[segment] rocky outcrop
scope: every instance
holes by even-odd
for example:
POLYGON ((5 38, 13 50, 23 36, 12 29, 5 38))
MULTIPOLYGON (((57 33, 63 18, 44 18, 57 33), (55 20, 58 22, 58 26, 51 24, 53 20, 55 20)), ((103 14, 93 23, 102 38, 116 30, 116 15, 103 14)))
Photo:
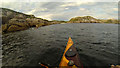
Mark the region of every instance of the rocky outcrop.
POLYGON ((31 27, 36 27, 36 24, 38 27, 43 26, 44 26, 46 22, 50 22, 48 20, 40 19, 42 18, 37 18, 33 15, 28 15, 18 12, 8 9, 4 8, 0 8, 1 11, 0 12, 2 13, 2 17, 1 15, 0 19, 2 19, 2 31, 3 33, 12 32, 23 30, 27 29, 31 27))
POLYGON ((119 24, 120 22, 119 20, 115 19, 109 19, 105 20, 101 20, 105 23, 108 23, 119 24))
POLYGON ((98 19, 96 19, 90 16, 86 16, 82 17, 77 17, 70 19, 71 20, 67 23, 102 23, 102 21, 98 19))

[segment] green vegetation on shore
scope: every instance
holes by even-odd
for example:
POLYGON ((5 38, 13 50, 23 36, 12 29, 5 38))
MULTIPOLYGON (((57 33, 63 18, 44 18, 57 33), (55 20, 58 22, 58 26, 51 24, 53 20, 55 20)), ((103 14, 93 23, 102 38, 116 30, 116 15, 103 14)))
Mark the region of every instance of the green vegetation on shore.
POLYGON ((1 15, 0 19, 2 19, 2 26, 0 30, 0 32, 5 33, 18 31, 27 29, 31 27, 37 27, 35 26, 39 27, 49 25, 55 24, 66 23, 109 23, 118 24, 120 23, 119 21, 115 19, 111 19, 103 20, 94 18, 90 16, 78 17, 72 18, 68 21, 59 21, 57 20, 49 21, 45 19, 39 18, 37 18, 33 15, 29 15, 19 12, 14 11, 6 8, 0 8, 0 12, 2 13, 2 17, 1 15))

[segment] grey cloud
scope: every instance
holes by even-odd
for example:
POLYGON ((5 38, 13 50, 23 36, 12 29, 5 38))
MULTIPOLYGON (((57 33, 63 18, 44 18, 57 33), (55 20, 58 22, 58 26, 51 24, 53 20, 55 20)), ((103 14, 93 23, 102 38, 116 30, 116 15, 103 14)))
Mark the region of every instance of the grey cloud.
POLYGON ((32 12, 30 11, 36 10, 33 12, 33 16, 34 15, 38 17, 40 16, 42 17, 46 17, 47 20, 47 17, 51 18, 53 20, 68 20, 73 17, 78 16, 82 16, 89 15, 99 18, 108 18, 108 16, 112 18, 117 18, 117 11, 114 11, 113 8, 117 8, 118 5, 117 2, 94 2, 84 3, 76 4, 76 2, 29 2, 31 3, 27 2, 14 2, 9 3, 3 3, 3 7, 13 9, 13 10, 25 13, 32 12), (61 5, 66 5, 68 6, 61 7, 61 5), (80 10, 80 8, 82 8, 85 10, 80 10), (73 6, 70 6, 71 5, 73 6))

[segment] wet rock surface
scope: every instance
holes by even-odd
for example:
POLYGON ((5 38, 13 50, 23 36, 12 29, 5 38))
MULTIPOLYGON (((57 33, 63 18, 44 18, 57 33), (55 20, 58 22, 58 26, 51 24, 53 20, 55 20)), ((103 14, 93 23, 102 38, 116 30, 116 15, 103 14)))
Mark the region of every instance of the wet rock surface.
POLYGON ((96 68, 98 68, 102 66, 108 66, 112 64, 118 64, 118 56, 120 55, 118 52, 118 25, 116 24, 96 24, 78 23, 72 23, 68 24, 58 24, 47 26, 41 27, 37 29, 36 28, 32 28, 27 30, 11 33, 5 34, 2 36, 2 42, 3 48, 2 46, 3 52, 3 56, 2 60, 3 66, 39 66, 38 62, 48 64, 51 66, 58 66, 64 50, 67 42, 68 41, 68 37, 72 37, 73 42, 74 40, 74 45, 76 45, 76 47, 80 56, 82 62, 84 66, 96 66, 96 68))

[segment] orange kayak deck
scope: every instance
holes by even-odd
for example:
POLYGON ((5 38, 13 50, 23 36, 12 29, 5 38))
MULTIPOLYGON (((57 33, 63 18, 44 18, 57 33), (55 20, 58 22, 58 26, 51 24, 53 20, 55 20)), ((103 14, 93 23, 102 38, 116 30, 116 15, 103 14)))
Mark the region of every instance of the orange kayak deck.
POLYGON ((65 50, 60 63, 59 66, 59 68, 83 68, 83 66, 81 62, 80 61, 79 55, 76 49, 73 44, 73 42, 71 38, 72 37, 69 37, 66 48, 65 49, 65 50), (72 62, 71 63, 71 61, 72 61, 72 62), (73 65, 70 65, 71 64, 73 65))

